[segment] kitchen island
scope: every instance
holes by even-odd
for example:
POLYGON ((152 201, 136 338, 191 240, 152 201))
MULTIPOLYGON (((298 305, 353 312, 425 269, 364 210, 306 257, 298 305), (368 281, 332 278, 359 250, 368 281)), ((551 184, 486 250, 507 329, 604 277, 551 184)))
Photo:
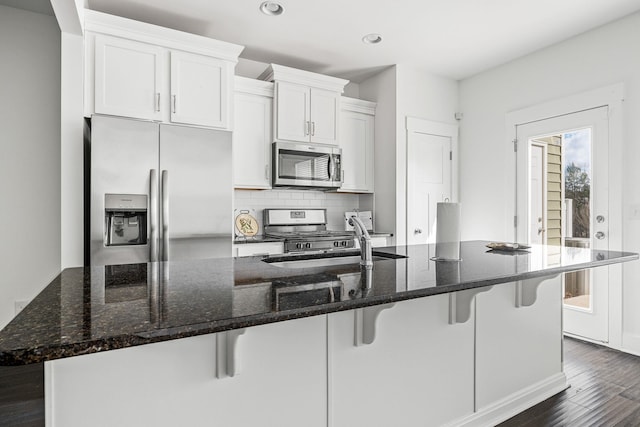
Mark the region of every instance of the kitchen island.
POLYGON ((358 264, 326 263, 320 266, 268 263, 256 257, 66 269, 0 333, 0 366, 45 362, 47 426, 99 425, 344 426, 493 425, 567 387, 562 368, 562 304, 561 273, 635 260, 638 254, 571 248, 553 251, 538 245, 525 252, 488 252, 485 241, 462 242, 460 262, 433 262, 433 245, 378 248, 373 270, 362 270, 358 264))

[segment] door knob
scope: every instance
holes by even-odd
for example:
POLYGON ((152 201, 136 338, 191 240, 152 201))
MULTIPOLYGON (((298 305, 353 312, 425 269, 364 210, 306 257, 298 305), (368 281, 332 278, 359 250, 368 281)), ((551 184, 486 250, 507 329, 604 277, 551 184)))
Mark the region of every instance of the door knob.
POLYGON ((418 228, 417 227, 414 231, 415 234, 420 234, 422 233, 422 229, 418 228))
POLYGON ((604 239, 605 235, 605 233, 601 231, 600 231, 595 234, 595 237, 600 240, 604 239))
POLYGON ((540 234, 546 230, 543 228, 538 228, 538 234, 540 234))

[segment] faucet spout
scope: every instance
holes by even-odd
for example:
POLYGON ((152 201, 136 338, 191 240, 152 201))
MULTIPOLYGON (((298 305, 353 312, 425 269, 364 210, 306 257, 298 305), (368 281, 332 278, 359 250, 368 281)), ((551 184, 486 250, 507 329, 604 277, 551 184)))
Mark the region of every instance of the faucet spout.
POLYGON ((367 269, 372 269, 373 265, 372 257, 372 253, 371 238, 363 222, 359 217, 355 216, 351 216, 349 220, 349 224, 353 226, 359 241, 360 245, 361 254, 361 258, 360 265, 367 269))

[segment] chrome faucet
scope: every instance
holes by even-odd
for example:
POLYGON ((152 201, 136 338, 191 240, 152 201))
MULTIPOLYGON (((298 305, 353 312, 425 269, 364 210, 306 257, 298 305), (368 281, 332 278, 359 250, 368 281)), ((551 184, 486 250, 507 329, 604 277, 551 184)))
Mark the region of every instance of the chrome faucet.
POLYGON ((355 216, 351 216, 349 220, 349 224, 353 226, 359 241, 360 245, 361 255, 361 259, 360 264, 367 269, 372 269, 373 265, 372 254, 371 238, 363 222, 359 217, 355 216))

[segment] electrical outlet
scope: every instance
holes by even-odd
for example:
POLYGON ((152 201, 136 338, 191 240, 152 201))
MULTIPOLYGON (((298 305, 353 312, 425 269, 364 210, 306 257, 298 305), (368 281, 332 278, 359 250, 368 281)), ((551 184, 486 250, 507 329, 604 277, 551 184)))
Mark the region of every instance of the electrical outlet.
POLYGON ((15 313, 16 315, 26 307, 27 304, 28 306, 29 301, 25 300, 21 300, 19 301, 15 301, 15 313))

